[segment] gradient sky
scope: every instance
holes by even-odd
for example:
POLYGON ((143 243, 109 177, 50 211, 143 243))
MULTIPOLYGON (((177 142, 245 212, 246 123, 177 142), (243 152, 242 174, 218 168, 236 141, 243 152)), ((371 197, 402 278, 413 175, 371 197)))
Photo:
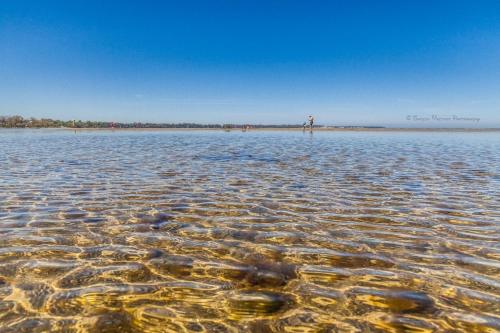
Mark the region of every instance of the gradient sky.
POLYGON ((486 127, 500 126, 500 1, 271 1, 91 1, 0 0, 0 114, 87 120, 220 123, 301 123, 308 114, 315 114, 318 124, 351 125, 486 127), (428 115, 480 117, 479 123, 459 121, 407 121, 407 115, 428 115))

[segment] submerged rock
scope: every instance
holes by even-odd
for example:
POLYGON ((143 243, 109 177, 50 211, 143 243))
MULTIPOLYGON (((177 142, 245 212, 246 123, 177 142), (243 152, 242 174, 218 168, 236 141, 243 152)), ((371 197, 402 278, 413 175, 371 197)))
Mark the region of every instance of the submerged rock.
POLYGON ((434 301, 426 293, 409 290, 385 290, 362 288, 356 288, 350 292, 356 303, 373 308, 383 309, 385 311, 396 313, 416 313, 427 312, 433 309, 434 305, 434 301))
POLYGON ((160 327, 168 331, 168 329, 175 330, 179 331, 182 327, 176 324, 175 325, 176 314, 175 312, 165 307, 150 306, 147 306, 136 309, 133 313, 133 322, 134 326, 141 330, 146 331, 156 332, 160 331, 160 327))
POLYGON ((26 276, 28 275, 33 277, 37 279, 48 278, 53 278, 64 274, 68 272, 77 267, 77 263, 73 261, 43 260, 31 260, 33 261, 28 261, 21 265, 18 269, 19 274, 26 276))
POLYGON ((38 333, 49 332, 51 329, 51 319, 31 318, 26 318, 12 325, 9 325, 5 330, 1 330, 2 333, 38 333))
POLYGON ((193 267, 193 259, 184 256, 170 255, 166 255, 161 257, 152 259, 148 262, 154 270, 160 274, 163 274, 177 276, 187 276, 191 274, 193 267))
POLYGON ((228 310, 232 319, 238 319, 253 318, 261 316, 270 316, 283 310, 292 303, 292 298, 284 294, 274 292, 262 291, 253 291, 249 290, 247 291, 241 291, 232 293, 228 297, 227 304, 228 310))
POLYGON ((100 315, 87 318, 83 319, 83 327, 87 329, 88 332, 111 333, 133 333, 132 322, 130 315, 125 312, 121 311, 111 312, 100 315))
POLYGON ((24 283, 16 286, 18 288, 23 292, 24 296, 30 304, 34 309, 38 309, 42 307, 48 298, 54 291, 54 289, 48 285, 44 283, 24 283))
POLYGON ((281 286, 286 284, 287 280, 286 276, 280 272, 265 270, 257 269, 250 272, 247 277, 248 282, 252 285, 264 287, 269 286, 269 287, 276 286, 281 286))
POLYGON ((89 314, 93 315, 100 314, 111 311, 118 311, 123 308, 123 304, 128 295, 144 295, 153 293, 158 290, 158 286, 143 284, 145 285, 132 284, 134 285, 118 284, 111 285, 102 285, 58 291, 52 295, 50 297, 46 304, 45 311, 56 316, 71 316, 89 314))
POLYGON ((151 273, 145 265, 138 263, 125 263, 127 264, 113 265, 102 267, 85 267, 74 271, 65 276, 58 281, 57 286, 64 288, 74 288, 97 283, 116 282, 139 282, 148 281, 151 277, 151 273))

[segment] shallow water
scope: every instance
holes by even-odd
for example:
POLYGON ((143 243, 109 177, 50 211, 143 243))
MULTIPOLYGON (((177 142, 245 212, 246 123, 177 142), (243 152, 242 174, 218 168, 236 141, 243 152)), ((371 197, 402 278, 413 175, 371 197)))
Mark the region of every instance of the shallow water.
POLYGON ((416 332, 495 332, 500 330, 500 199, 500 135, 496 133, 392 133, 358 132, 328 133, 276 132, 93 132, 5 130, 0 131, 0 332, 416 332))

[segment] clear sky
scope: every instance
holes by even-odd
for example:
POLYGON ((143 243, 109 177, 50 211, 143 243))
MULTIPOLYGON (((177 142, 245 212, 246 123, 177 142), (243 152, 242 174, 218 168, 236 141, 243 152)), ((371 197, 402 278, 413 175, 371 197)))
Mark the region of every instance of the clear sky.
POLYGON ((409 126, 500 126, 500 1, 427 1, 423 0, 407 1, 256 1, 220 0, 202 1, 86 1, 0 0, 0 114, 87 120, 219 123, 301 123, 309 113, 315 115, 319 124, 409 126), (407 120, 407 115, 479 117, 481 121, 423 121, 407 120))

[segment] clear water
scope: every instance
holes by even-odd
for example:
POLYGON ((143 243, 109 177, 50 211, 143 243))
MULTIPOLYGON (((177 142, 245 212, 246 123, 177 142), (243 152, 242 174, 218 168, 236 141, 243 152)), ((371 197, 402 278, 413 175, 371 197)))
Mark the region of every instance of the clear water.
POLYGON ((320 132, 221 132, 209 131, 93 132, 0 130, 0 332, 442 332, 495 332, 500 330, 500 185, 500 137, 499 133, 320 132))

